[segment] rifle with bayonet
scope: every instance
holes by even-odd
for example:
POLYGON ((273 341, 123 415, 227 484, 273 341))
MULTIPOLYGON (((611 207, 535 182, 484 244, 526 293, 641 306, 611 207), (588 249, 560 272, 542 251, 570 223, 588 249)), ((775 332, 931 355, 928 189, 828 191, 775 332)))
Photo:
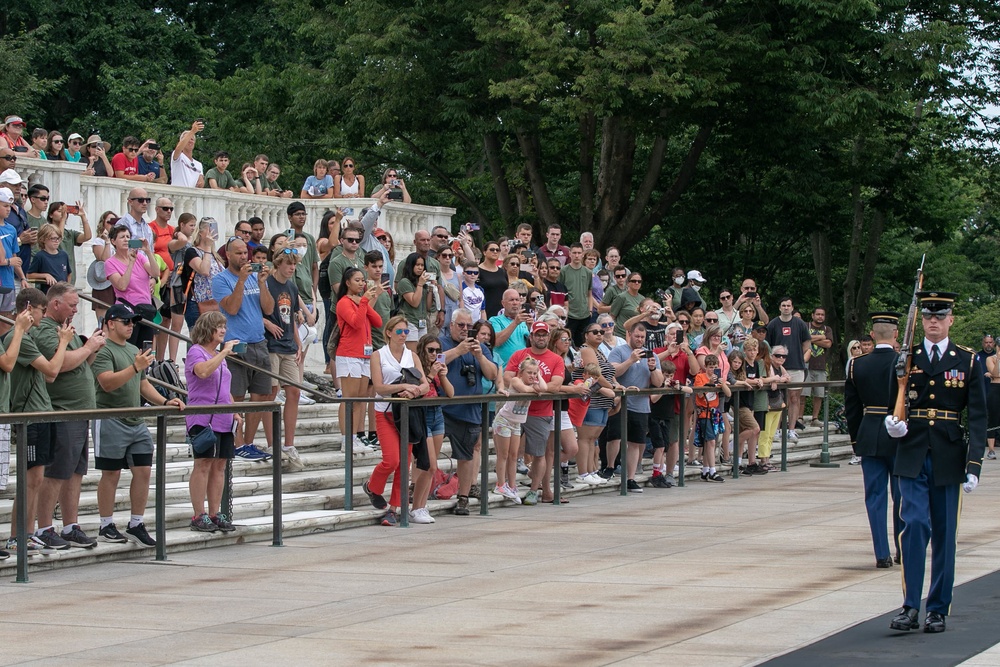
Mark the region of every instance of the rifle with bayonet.
POLYGON ((908 413, 909 401, 907 387, 912 365, 912 349, 918 309, 918 292, 922 290, 923 272, 926 255, 923 255, 917 273, 911 302, 908 313, 901 346, 895 369, 898 385, 898 391, 894 408, 892 413, 898 421, 905 421, 908 413))

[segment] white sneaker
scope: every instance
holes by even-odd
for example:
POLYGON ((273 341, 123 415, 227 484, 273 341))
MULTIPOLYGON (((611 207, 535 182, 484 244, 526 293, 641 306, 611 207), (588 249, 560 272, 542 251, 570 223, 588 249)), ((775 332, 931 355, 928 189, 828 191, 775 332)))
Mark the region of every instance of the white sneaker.
POLYGON ((861 457, 856 455, 853 455, 849 462, 849 465, 859 465, 861 462, 861 457))
POLYGON ((602 477, 595 471, 595 472, 588 473, 585 477, 585 482, 589 485, 595 486, 600 485, 606 484, 607 480, 602 477))
POLYGON ((791 442, 797 442, 799 439, 797 432, 794 430, 789 430, 788 433, 788 441, 791 442))
POLYGON ((288 466, 290 472, 298 472, 304 470, 304 465, 295 447, 287 448, 282 447, 282 459, 287 462, 288 466))
POLYGON ((672 474, 675 479, 679 476, 679 465, 675 465, 673 468, 672 474))
POLYGON ((410 512, 409 517, 410 522, 418 524, 430 524, 435 523, 435 519, 430 514, 426 508, 420 508, 410 512))
POLYGON ((285 402, 285 393, 283 389, 277 393, 277 394, 274 400, 278 403, 283 405, 285 402))
POLYGON ((299 399, 299 405, 311 405, 316 403, 316 401, 304 393, 301 393, 299 399))
POLYGON ((500 487, 500 494, 504 497, 513 501, 519 504, 520 502, 520 498, 515 489, 506 484, 502 487, 500 487))
POLYGON ((581 484, 589 484, 589 472, 584 474, 579 475, 575 478, 575 482, 581 484))

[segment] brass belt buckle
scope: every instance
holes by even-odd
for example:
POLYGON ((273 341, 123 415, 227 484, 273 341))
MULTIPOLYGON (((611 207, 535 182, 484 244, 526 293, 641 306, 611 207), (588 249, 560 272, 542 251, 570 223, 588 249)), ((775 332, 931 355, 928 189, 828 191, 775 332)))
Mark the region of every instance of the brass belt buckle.
POLYGON ((927 418, 930 419, 935 419, 937 416, 937 410, 935 409, 928 409, 927 412, 927 418))

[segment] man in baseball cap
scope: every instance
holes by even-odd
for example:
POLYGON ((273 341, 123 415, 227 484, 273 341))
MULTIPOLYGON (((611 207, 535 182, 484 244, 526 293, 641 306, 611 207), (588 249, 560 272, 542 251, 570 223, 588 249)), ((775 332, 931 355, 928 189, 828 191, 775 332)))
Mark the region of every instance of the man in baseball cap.
MULTIPOLYGON (((530 468, 531 488, 523 502, 527 505, 536 505, 539 501, 551 502, 553 498, 546 472, 552 468, 554 458, 554 445, 549 447, 549 437, 553 429, 554 415, 552 400, 535 400, 530 403, 527 418, 522 428, 525 435, 525 453, 534 457, 530 468)), ((540 380, 545 383, 549 392, 559 391, 566 373, 565 364, 560 356, 548 350, 550 328, 546 322, 537 321, 530 327, 530 346, 514 353, 510 358, 505 369, 505 379, 509 381, 519 372, 521 362, 529 358, 538 362, 540 380)))

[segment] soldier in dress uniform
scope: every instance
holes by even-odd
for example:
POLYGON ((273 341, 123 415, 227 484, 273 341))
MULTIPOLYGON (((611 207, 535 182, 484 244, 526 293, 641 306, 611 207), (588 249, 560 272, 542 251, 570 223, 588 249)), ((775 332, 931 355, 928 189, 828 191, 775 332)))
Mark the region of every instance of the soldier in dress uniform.
POLYGON ((949 330, 954 320, 952 310, 957 293, 921 291, 916 294, 920 301, 924 339, 913 351, 911 372, 906 386, 909 402, 907 422, 896 422, 892 416, 886 418, 887 429, 892 437, 900 437, 895 463, 895 473, 899 478, 902 516, 904 527, 900 536, 904 600, 902 610, 891 621, 891 629, 906 631, 917 628, 928 541, 932 547, 931 580, 926 606, 925 632, 943 632, 952 599, 956 551, 956 534, 960 510, 960 486, 970 493, 978 484, 986 442, 986 391, 983 371, 972 349, 960 346, 949 340, 949 330), (966 444, 960 417, 966 407, 968 411, 965 427, 968 437, 966 444))
POLYGON ((845 390, 845 409, 849 432, 855 455, 860 456, 864 483, 865 501, 877 568, 889 568, 893 565, 886 525, 888 499, 891 494, 893 506, 893 543, 897 564, 899 561, 899 536, 902 526, 899 513, 899 493, 898 480, 893 474, 894 462, 898 441, 888 435, 884 419, 891 413, 895 404, 898 385, 894 371, 898 356, 893 345, 897 337, 900 314, 892 312, 871 313, 872 333, 876 346, 872 352, 852 359, 848 362, 845 390))

